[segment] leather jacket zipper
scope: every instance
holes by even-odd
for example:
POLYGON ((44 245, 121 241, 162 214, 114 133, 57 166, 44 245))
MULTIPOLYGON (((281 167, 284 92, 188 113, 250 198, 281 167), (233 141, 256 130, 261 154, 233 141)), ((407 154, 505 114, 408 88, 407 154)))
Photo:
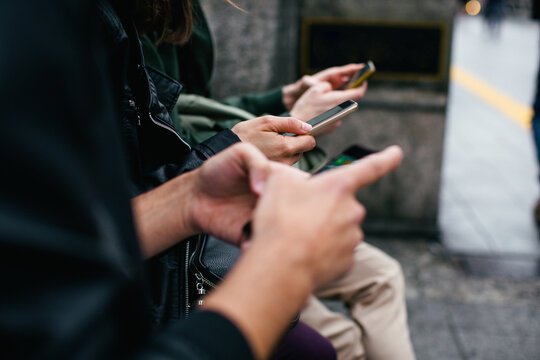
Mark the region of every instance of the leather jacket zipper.
POLYGON ((191 146, 185 141, 181 138, 179 134, 172 128, 154 119, 150 111, 148 114, 151 121, 156 125, 162 128, 167 130, 172 133, 179 139, 191 150, 191 146))

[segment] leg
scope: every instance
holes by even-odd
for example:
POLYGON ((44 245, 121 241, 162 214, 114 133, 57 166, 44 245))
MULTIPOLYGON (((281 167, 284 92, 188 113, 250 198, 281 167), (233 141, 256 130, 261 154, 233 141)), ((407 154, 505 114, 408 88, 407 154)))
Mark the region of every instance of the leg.
MULTIPOLYGON (((343 277, 330 283, 318 291, 316 295, 323 298, 338 298, 345 302, 349 309, 352 317, 361 327, 363 335, 362 339, 368 358, 374 360, 383 359, 387 360, 398 359, 402 360, 415 359, 414 352, 410 340, 407 321, 406 306, 404 295, 404 279, 399 263, 381 251, 363 242, 355 250, 354 265, 350 272, 343 277)), ((315 327, 318 331, 325 333, 319 328, 315 327)))
POLYGON ((330 342, 315 330, 304 323, 300 320, 285 336, 277 347, 275 352, 271 359, 274 360, 336 360, 336 351, 330 342))
POLYGON ((312 295, 301 313, 301 320, 316 329, 326 338, 330 340, 337 352, 338 360, 366 360, 365 350, 362 341, 362 334, 360 328, 354 321, 339 313, 331 311, 322 303, 316 297, 312 295))

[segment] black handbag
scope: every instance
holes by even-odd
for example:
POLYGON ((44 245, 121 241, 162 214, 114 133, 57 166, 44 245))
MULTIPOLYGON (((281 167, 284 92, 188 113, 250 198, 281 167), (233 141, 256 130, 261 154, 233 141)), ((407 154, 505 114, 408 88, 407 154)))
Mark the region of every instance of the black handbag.
POLYGON ((206 293, 216 287, 231 268, 240 256, 241 250, 237 247, 208 234, 201 234, 196 241, 194 251, 190 258, 189 265, 189 273, 192 278, 190 282, 193 285, 189 287, 192 289, 190 298, 194 299, 191 303, 191 307, 203 305, 203 298, 206 293))
MULTIPOLYGON (((204 296, 211 290, 215 288, 236 262, 241 254, 241 250, 237 247, 208 234, 200 234, 195 242, 195 247, 189 261, 190 287, 190 296, 191 300, 190 309, 195 309, 200 306, 204 305, 204 296)), ((299 313, 291 322, 289 329, 293 327, 299 322, 299 313)))

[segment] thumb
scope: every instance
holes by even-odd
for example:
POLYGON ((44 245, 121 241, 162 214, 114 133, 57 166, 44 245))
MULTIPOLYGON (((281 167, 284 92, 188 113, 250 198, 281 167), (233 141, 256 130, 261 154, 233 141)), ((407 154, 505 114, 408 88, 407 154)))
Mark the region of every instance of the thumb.
POLYGON ((307 88, 314 86, 320 82, 318 79, 313 76, 307 75, 306 75, 302 77, 302 81, 303 85, 307 88))
POLYGON ((253 145, 248 143, 241 143, 233 146, 236 151, 238 162, 241 168, 243 168, 249 179, 249 184, 252 192, 257 195, 261 194, 265 186, 268 177, 271 171, 271 163, 262 152, 253 145))
POLYGON ((311 125, 296 118, 292 117, 276 117, 272 123, 272 130, 279 133, 290 133, 302 135, 309 134, 312 129, 311 125))

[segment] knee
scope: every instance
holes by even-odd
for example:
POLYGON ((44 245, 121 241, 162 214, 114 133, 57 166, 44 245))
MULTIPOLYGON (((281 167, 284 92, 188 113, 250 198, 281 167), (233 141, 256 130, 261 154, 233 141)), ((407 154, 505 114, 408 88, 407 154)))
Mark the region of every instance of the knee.
POLYGON ((383 278, 385 279, 384 281, 388 287, 398 294, 403 294, 405 286, 405 281, 403 271, 400 263, 392 257, 388 256, 388 265, 385 273, 383 278))
POLYGON ((377 252, 377 260, 370 264, 371 269, 363 274, 358 274, 360 279, 363 276, 368 277, 362 282, 363 287, 357 290, 356 294, 351 301, 359 301, 363 303, 370 303, 377 300, 394 299, 403 299, 405 290, 405 281, 403 271, 399 262, 390 256, 382 252, 377 252))

